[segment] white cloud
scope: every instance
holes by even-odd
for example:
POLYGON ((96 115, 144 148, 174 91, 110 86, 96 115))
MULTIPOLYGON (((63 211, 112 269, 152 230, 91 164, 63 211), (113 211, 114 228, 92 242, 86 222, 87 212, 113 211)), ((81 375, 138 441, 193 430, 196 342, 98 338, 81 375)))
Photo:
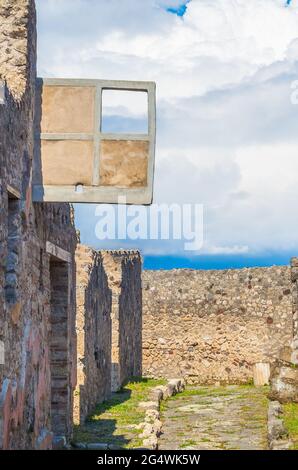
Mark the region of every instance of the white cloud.
MULTIPOLYGON (((293 1, 290 7, 285 8, 285 0, 191 0, 183 19, 167 13, 161 5, 178 7, 179 1, 135 0, 111 0, 107 2, 90 0, 38 0, 39 26, 39 69, 41 75, 56 76, 156 80, 158 92, 158 132, 156 186, 156 202, 204 202, 206 215, 206 238, 205 251, 214 254, 252 252, 289 249, 298 252, 298 217, 294 216, 298 198, 296 151, 298 142, 297 126, 298 108, 290 103, 291 82, 298 77, 298 0, 293 1)), ((159 244, 158 251, 181 251, 181 245, 159 244)), ((148 251, 157 250, 148 243, 141 246, 148 251)), ((93 232, 94 221, 90 223, 93 232)))

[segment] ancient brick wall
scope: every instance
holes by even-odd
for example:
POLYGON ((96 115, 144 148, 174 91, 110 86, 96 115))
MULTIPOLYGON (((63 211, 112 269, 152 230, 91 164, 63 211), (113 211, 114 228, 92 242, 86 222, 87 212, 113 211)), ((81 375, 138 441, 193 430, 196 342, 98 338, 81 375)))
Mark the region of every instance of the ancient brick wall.
POLYGON ((260 362, 271 363, 278 357, 282 348, 292 345, 293 334, 292 288, 290 267, 261 268, 219 271, 200 271, 184 270, 162 271, 144 271, 143 276, 143 375, 168 377, 183 376, 190 382, 208 383, 225 382, 247 382, 253 378, 253 365, 260 362))
POLYGON ((77 285, 77 315, 76 319, 77 339, 77 386, 74 396, 74 418, 76 425, 84 421, 87 416, 97 404, 108 398, 111 392, 111 292, 109 288, 106 274, 104 270, 102 257, 100 253, 82 245, 78 245, 76 253, 77 285))
POLYGON ((141 280, 142 260, 139 251, 102 251, 105 270, 107 274, 110 288, 112 293, 112 391, 118 390, 125 381, 130 377, 137 376, 141 376, 142 372, 142 295, 141 280))
POLYGON ((5 81, 5 98, 0 104, 0 295, 0 340, 4 344, 5 362, 0 367, 0 448, 51 448, 53 436, 55 441, 70 437, 72 430, 72 399, 76 376, 75 343, 75 280, 74 255, 76 237, 71 210, 68 204, 34 204, 31 199, 32 179, 34 99, 36 72, 36 23, 34 2, 30 0, 0 0, 0 79, 5 81))

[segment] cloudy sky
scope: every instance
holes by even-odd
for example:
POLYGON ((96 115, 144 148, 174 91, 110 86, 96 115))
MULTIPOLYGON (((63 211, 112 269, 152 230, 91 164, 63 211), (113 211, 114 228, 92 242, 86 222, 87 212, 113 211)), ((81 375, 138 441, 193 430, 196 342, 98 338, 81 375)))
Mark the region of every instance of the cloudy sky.
MULTIPOLYGON (((161 0, 37 0, 39 40, 38 49, 38 74, 44 77, 95 78, 156 81, 158 106, 155 199, 156 203, 204 203, 204 245, 199 253, 184 252, 183 243, 176 241, 135 241, 126 244, 123 240, 102 242, 95 237, 95 205, 76 205, 77 224, 81 231, 82 241, 97 248, 130 246, 142 248, 147 267, 227 267, 287 263, 291 255, 298 255, 298 107, 291 100, 298 74, 298 0, 161 0)), ((126 110, 133 118, 133 111, 126 110)))

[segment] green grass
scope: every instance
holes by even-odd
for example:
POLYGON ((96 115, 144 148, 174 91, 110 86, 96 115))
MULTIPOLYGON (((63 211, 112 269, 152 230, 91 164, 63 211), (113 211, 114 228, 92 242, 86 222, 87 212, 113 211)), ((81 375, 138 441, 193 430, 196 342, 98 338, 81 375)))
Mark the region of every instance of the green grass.
POLYGON ((119 392, 112 394, 111 398, 105 402, 98 405, 95 409, 93 414, 88 417, 85 424, 79 426, 75 426, 74 435, 74 441, 79 442, 86 442, 109 443, 124 448, 133 448, 140 447, 142 443, 138 436, 142 432, 134 428, 144 420, 145 411, 138 407, 139 403, 147 400, 151 389, 158 385, 162 385, 166 382, 162 380, 144 379, 131 379, 119 392))
MULTIPOLYGON (((219 387, 209 386, 202 386, 195 388, 186 388, 183 392, 171 397, 167 399, 167 401, 180 399, 181 400, 194 396, 203 397, 219 397, 232 396, 235 398, 240 399, 247 398, 247 393, 250 397, 255 397, 259 400, 261 390, 264 395, 264 401, 266 401, 266 396, 270 388, 266 386, 256 389, 253 385, 247 384, 243 385, 233 386, 223 386, 219 387), (235 396, 235 392, 239 393, 235 396)), ((204 401, 205 404, 209 403, 204 401)))
POLYGON ((283 406, 284 414, 284 422, 287 429, 289 433, 289 436, 293 443, 293 445, 292 449, 294 450, 298 450, 298 403, 288 403, 283 406))
POLYGON ((197 442, 192 439, 188 439, 184 441, 179 447, 180 449, 184 449, 190 447, 196 446, 197 444, 197 442))

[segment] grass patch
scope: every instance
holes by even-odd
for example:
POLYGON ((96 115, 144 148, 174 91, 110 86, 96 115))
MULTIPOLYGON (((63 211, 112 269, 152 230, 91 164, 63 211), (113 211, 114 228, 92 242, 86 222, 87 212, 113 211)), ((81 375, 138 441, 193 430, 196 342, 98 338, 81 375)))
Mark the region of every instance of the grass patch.
POLYGON ((283 406, 284 414, 284 422, 287 429, 288 430, 290 439, 293 441, 293 445, 292 449, 294 450, 298 450, 298 403, 288 403, 283 406))
POLYGON ((184 449, 190 447, 196 446, 197 444, 198 443, 194 440, 192 439, 188 439, 184 441, 179 447, 180 449, 184 449))
POLYGON ((125 448, 133 448, 140 447, 142 443, 138 437, 141 431, 137 430, 136 426, 144 420, 145 410, 138 408, 139 403, 148 399, 150 391, 153 387, 164 384, 165 380, 143 379, 139 379, 135 378, 126 384, 119 392, 113 393, 110 399, 105 402, 100 404, 95 408, 94 413, 89 416, 84 424, 75 427, 74 432, 74 441, 79 442, 100 442, 113 444, 125 448))

